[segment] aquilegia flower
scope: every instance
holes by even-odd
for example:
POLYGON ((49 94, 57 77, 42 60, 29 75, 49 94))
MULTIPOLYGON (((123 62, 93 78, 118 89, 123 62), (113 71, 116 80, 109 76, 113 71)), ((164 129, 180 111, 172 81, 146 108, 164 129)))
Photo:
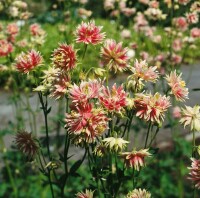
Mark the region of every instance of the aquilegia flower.
POLYGON ((152 155, 147 151, 150 149, 142 149, 138 151, 134 150, 131 152, 125 152, 121 154, 121 156, 124 160, 124 162, 127 168, 131 167, 132 168, 133 168, 138 171, 139 171, 141 167, 145 166, 145 161, 144 161, 146 157, 150 157, 152 155))
POLYGON ((123 150, 127 145, 129 142, 121 138, 109 137, 108 138, 104 138, 103 141, 103 142, 105 145, 105 147, 112 151, 118 152, 123 150))
POLYGON ((118 87, 114 84, 111 89, 111 90, 107 87, 103 87, 102 91, 99 96, 100 103, 101 103, 103 107, 109 111, 113 111, 118 112, 124 107, 126 106, 126 98, 127 94, 126 93, 123 89, 122 85, 118 87))
POLYGON ((147 191, 145 190, 147 189, 143 189, 139 188, 140 189, 135 189, 129 192, 127 196, 125 197, 128 198, 150 198, 151 196, 151 194, 147 191))
POLYGON ((41 78, 43 79, 40 85, 33 90, 35 91, 39 91, 43 93, 48 94, 50 93, 49 97, 54 97, 55 99, 59 99, 63 97, 68 91, 68 90, 70 83, 70 76, 64 72, 59 68, 49 67, 48 70, 44 70, 44 76, 41 78))
POLYGON ((29 28, 30 32, 31 32, 32 36, 41 36, 45 35, 45 31, 43 30, 39 24, 35 23, 33 24, 31 24, 29 28))
POLYGON ((73 85, 69 91, 70 97, 74 103, 78 102, 79 103, 86 103, 90 99, 98 98, 99 94, 99 93, 101 90, 102 85, 99 81, 95 80, 89 80, 88 82, 84 81, 81 82, 79 86, 78 86, 75 84, 73 85))
POLYGON ((48 96, 53 97, 56 99, 59 99, 63 97, 64 97, 68 90, 70 79, 70 77, 66 74, 63 72, 58 72, 55 76, 54 80, 52 81, 52 85, 49 90, 50 91, 50 95, 48 96))
POLYGON ((76 194, 76 198, 93 198, 94 191, 86 189, 85 192, 80 192, 76 194))
POLYGON ((101 33, 102 26, 96 26, 94 21, 91 21, 87 23, 83 22, 77 27, 76 32, 76 42, 78 43, 91 44, 95 45, 101 43, 105 37, 105 33, 101 33))
POLYGON ((177 75, 176 70, 173 72, 172 72, 168 75, 166 75, 166 79, 168 83, 169 87, 170 86, 172 94, 175 96, 176 100, 181 101, 183 101, 188 98, 188 88, 185 87, 185 81, 182 80, 181 75, 183 74, 177 75))
POLYGON ((162 96, 158 93, 155 94, 155 95, 139 93, 140 94, 136 94, 135 102, 136 116, 147 121, 155 122, 157 123, 161 123, 164 119, 164 114, 167 110, 170 105, 170 98, 165 96, 162 96))
POLYGON ((32 136, 32 134, 27 132, 28 131, 21 131, 17 132, 17 133, 15 137, 15 142, 17 146, 18 149, 28 157, 31 159, 31 158, 35 156, 39 149, 39 146, 36 141, 32 136))
POLYGON ((131 69, 133 73, 133 75, 130 75, 136 79, 140 79, 140 78, 146 81, 155 82, 159 76, 158 74, 157 67, 155 66, 148 66, 147 62, 145 61, 147 60, 139 61, 136 59, 133 69, 132 67, 131 69))
POLYGON ((196 158, 191 158, 192 163, 190 168, 189 166, 188 168, 190 171, 189 175, 190 175, 188 179, 192 180, 195 184, 196 189, 197 188, 200 189, 200 160, 194 159, 196 158))
POLYGON ((120 71, 120 72, 126 69, 127 68, 127 64, 129 57, 128 59, 127 53, 128 49, 122 47, 122 43, 116 43, 116 41, 111 39, 109 39, 105 41, 104 45, 101 49, 101 53, 102 61, 103 65, 107 66, 110 70, 114 70, 115 72, 120 71))
POLYGON ((9 35, 14 35, 14 37, 17 33, 18 35, 19 29, 16 23, 11 23, 7 25, 6 29, 6 33, 9 35))
POLYGON ((74 68, 76 64, 77 59, 76 55, 76 51, 73 48, 73 46, 65 44, 60 44, 58 48, 54 50, 53 54, 52 55, 52 60, 55 67, 59 68, 65 71, 68 71, 74 68))
POLYGON ((7 56, 13 51, 13 45, 9 42, 5 40, 0 40, 0 57, 7 56))
POLYGON ((198 105, 193 106, 195 107, 185 106, 185 110, 183 107, 182 110, 182 115, 180 121, 181 124, 184 124, 184 127, 188 125, 190 125, 191 132, 192 131, 200 131, 200 106, 198 105))
POLYGON ((23 51, 16 59, 16 63, 15 64, 18 71, 27 74, 25 73, 29 73, 32 70, 42 62, 42 57, 39 52, 35 51, 36 50, 32 50, 26 53, 26 55, 23 51))
POLYGON ((67 128, 72 136, 73 136, 75 143, 80 143, 84 141, 89 142, 89 143, 94 141, 96 137, 102 135, 102 134, 107 128, 107 121, 108 119, 105 113, 102 109, 93 108, 92 104, 87 103, 85 104, 81 104, 72 107, 72 112, 71 110, 70 114, 66 114, 66 118, 65 121, 66 123, 65 128, 67 128))

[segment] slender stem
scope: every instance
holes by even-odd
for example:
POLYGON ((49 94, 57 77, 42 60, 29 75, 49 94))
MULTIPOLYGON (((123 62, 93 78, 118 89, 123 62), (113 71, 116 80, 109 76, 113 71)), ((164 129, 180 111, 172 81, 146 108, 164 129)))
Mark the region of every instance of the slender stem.
POLYGON ((46 140, 47 151, 48 153, 49 161, 51 161, 50 151, 49 140, 49 135, 48 126, 48 122, 47 115, 48 117, 48 112, 46 111, 48 111, 47 107, 48 109, 47 95, 46 97, 46 101, 44 104, 42 93, 38 93, 41 105, 42 105, 42 108, 45 120, 45 124, 46 140))
POLYGON ((148 139, 151 127, 152 123, 150 121, 149 124, 148 129, 146 137, 144 149, 145 148, 147 147, 148 139))
MULTIPOLYGON (((5 165, 8 175, 12 188, 13 188, 14 196, 16 198, 18 197, 18 190, 15 183, 14 178, 11 171, 8 161, 8 160, 3 158, 4 160, 5 165)), ((0 140, 2 147, 2 151, 5 147, 5 145, 2 136, 0 139, 0 140)))
MULTIPOLYGON (((49 142, 49 138, 48 123, 47 117, 48 115, 48 104, 47 95, 46 98, 46 102, 44 103, 43 97, 41 92, 38 93, 38 94, 42 108, 45 120, 45 124, 46 138, 46 144, 48 155, 49 161, 51 161, 50 149, 49 142)), ((48 178, 50 186, 52 197, 53 198, 54 198, 54 194, 53 185, 51 179, 51 172, 49 168, 48 169, 48 178)))
MULTIPOLYGON (((192 157, 195 157, 196 141, 195 143, 195 131, 193 131, 193 142, 192 153, 192 157)), ((193 198, 197 197, 196 196, 196 191, 195 184, 193 184, 193 198)))
POLYGON ((88 45, 86 44, 85 43, 83 55, 82 57, 82 61, 84 59, 87 49, 88 45))
POLYGON ((156 135, 157 135, 159 131, 159 127, 157 127, 156 131, 149 144, 149 148, 150 147, 156 137, 156 135))
POLYGON ((135 170, 136 169, 132 168, 132 173, 133 181, 132 186, 133 184, 133 190, 135 187, 135 170))
POLYGON ((193 131, 193 142, 192 153, 192 157, 195 157, 195 151, 196 147, 195 138, 195 131, 193 131))

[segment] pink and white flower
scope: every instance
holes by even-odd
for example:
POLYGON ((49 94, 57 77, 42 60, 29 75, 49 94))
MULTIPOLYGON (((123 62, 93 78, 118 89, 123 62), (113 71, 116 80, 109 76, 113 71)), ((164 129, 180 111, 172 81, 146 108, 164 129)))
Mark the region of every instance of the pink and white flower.
POLYGON ((189 166, 188 168, 190 171, 189 175, 190 175, 188 179, 192 180, 194 183, 196 188, 199 189, 200 189, 200 160, 194 159, 196 158, 191 158, 192 163, 190 168, 189 166))
POLYGON ((60 44, 58 48, 54 50, 53 54, 52 55, 52 60, 55 67, 59 68, 65 71, 69 71, 73 69, 76 65, 77 59, 76 52, 73 47, 73 46, 62 43, 64 44, 60 44))
POLYGON ((190 33, 191 37, 195 38, 199 38, 200 36, 200 28, 194 27, 196 28, 192 28, 190 31, 190 33))
POLYGON ((18 71, 27 74, 25 73, 29 73, 32 70, 42 62, 42 57, 39 52, 35 51, 36 50, 32 50, 26 53, 22 52, 16 59, 16 61, 15 65, 18 71))
POLYGON ((145 166, 145 159, 146 157, 150 157, 152 155, 147 151, 150 149, 142 149, 138 151, 134 150, 131 152, 125 152, 121 154, 121 156, 124 160, 124 162, 127 168, 131 167, 132 168, 133 168, 138 171, 139 171, 141 167, 145 166))
POLYGON ((84 81, 81 82, 79 86, 78 86, 75 84, 71 87, 69 91, 70 97, 71 98, 73 103, 86 103, 91 99, 98 98, 99 94, 101 90, 102 85, 99 81, 95 80, 89 80, 88 82, 84 81))
POLYGON ((116 41, 111 39, 109 39, 105 41, 104 45, 101 49, 102 64, 106 66, 111 70, 114 70, 115 72, 120 71, 120 72, 126 69, 127 67, 128 58, 127 53, 128 48, 122 48, 122 43, 116 43, 116 41))
POLYGON ((185 87, 185 81, 183 81, 181 77, 183 75, 181 74, 177 75, 176 70, 173 72, 172 72, 168 75, 166 75, 166 79, 171 89, 171 93, 175 96, 176 100, 181 101, 185 101, 183 100, 188 99, 188 88, 185 87))
POLYGON ((132 68, 131 69, 133 73, 133 75, 130 75, 136 79, 140 79, 141 77, 141 79, 146 81, 155 82, 159 76, 158 74, 157 67, 155 66, 148 66, 147 62, 145 61, 147 60, 139 61, 138 62, 137 58, 134 64, 134 67, 132 68))
POLYGON ((166 112, 170 105, 170 98, 165 96, 162 96, 158 93, 155 94, 155 95, 139 93, 140 94, 136 94, 136 97, 134 101, 136 112, 136 116, 147 121, 149 121, 157 123, 161 123, 164 119, 164 113, 166 112))
POLYGON ((96 26, 94 21, 91 21, 87 23, 83 22, 78 26, 75 34, 76 36, 76 42, 78 43, 91 44, 95 45, 101 43, 105 37, 105 33, 101 33, 102 26, 96 26))
POLYGON ((107 121, 108 119, 105 113, 102 109, 99 109, 93 108, 92 104, 87 103, 85 104, 81 104, 72 106, 72 111, 68 114, 66 114, 66 118, 65 120, 66 124, 65 126, 69 131, 73 138, 77 145, 78 144, 84 142, 94 142, 96 138, 96 137, 101 136, 103 132, 107 129, 107 121))
POLYGON ((189 24, 195 24, 199 22, 199 17, 197 12, 190 12, 192 13, 187 13, 186 16, 187 20, 189 24))
POLYGON ((7 56, 11 53, 12 53, 13 49, 13 45, 9 42, 5 40, 0 40, 0 57, 7 56))
POLYGON ((114 112, 120 112, 121 109, 125 107, 127 103, 126 101, 126 97, 127 95, 125 91, 124 91, 122 86, 117 87, 115 83, 110 90, 108 87, 103 87, 102 91, 99 96, 99 100, 103 107, 109 111, 114 112))

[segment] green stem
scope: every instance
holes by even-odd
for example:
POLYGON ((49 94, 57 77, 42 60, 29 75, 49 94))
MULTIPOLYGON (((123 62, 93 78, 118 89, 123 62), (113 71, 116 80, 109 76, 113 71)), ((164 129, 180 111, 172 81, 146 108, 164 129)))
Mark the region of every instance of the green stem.
POLYGON ((149 122, 148 130, 147 133, 144 147, 145 149, 147 147, 148 139, 150 131, 152 124, 153 123, 149 122))
POLYGON ((85 43, 83 55, 82 57, 82 61, 84 59, 87 49, 88 45, 86 44, 85 43))
MULTIPOLYGON (((5 160, 3 157, 5 165, 8 175, 12 188, 13 188, 14 196, 16 198, 18 197, 18 192, 17 188, 15 184, 14 177, 13 176, 8 162, 6 158, 5 160)), ((5 145, 3 140, 1 136, 1 138, 0 140, 2 147, 2 151, 5 147, 5 145)))
MULTIPOLYGON (((45 120, 45 124, 46 140, 46 144, 48 155, 49 161, 51 161, 50 149, 49 142, 49 138, 48 123, 48 104, 47 95, 46 98, 46 102, 44 103, 43 97, 41 92, 38 93, 38 94, 42 108, 45 120)), ((53 198, 54 198, 54 194, 53 185, 51 179, 51 172, 49 168, 48 169, 48 179, 50 186, 52 197, 53 198)))
POLYGON ((159 127, 158 126, 154 135, 151 139, 150 143, 149 144, 149 148, 151 146, 159 131, 159 127))
POLYGON ((193 131, 193 144, 192 153, 192 157, 195 157, 196 144, 195 141, 195 131, 193 131))

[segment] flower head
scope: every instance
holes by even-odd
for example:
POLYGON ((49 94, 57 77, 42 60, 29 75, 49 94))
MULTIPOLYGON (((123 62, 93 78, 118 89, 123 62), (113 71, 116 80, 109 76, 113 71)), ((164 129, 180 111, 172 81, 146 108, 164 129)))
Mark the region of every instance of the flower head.
POLYGON ((96 26, 94 21, 91 21, 87 23, 83 22, 77 27, 76 34, 76 42, 79 43, 91 44, 95 45, 101 43, 103 40, 105 36, 105 33, 101 33, 102 26, 96 26))
POLYGON ((30 25, 29 29, 32 35, 35 36, 42 36, 46 33, 45 32, 41 27, 39 24, 35 23, 31 25, 30 25))
POLYGON ((127 68, 127 64, 128 58, 127 53, 128 49, 126 48, 122 48, 122 43, 116 43, 116 41, 111 39, 109 39, 105 41, 104 45, 101 49, 101 51, 102 63, 107 66, 110 70, 114 70, 115 72, 120 71, 122 71, 126 69, 127 68))
POLYGON ((69 85, 70 79, 70 77, 64 73, 63 72, 59 72, 56 74, 54 74, 55 76, 54 80, 52 81, 52 85, 49 91, 50 91, 50 97, 55 97, 57 99, 61 98, 62 96, 63 98, 66 93, 67 93, 69 85))
POLYGON ((195 187, 199 189, 200 189, 200 160, 194 159, 196 158, 191 158, 192 164, 191 163, 191 167, 187 168, 190 170, 189 176, 190 175, 188 179, 192 180, 195 184, 195 187))
POLYGON ((173 108, 172 114, 173 118, 181 118, 181 111, 180 107, 176 106, 173 108))
POLYGON ((197 12, 190 12, 192 13, 187 13, 186 16, 187 20, 189 24, 195 24, 199 22, 199 17, 197 12))
POLYGON ((77 59, 76 55, 76 51, 73 48, 73 46, 65 44, 60 44, 58 48, 54 50, 53 54, 52 55, 52 59, 53 63, 55 66, 56 67, 65 70, 63 71, 68 71, 74 68, 76 64, 77 59))
POLYGON ((200 28, 195 27, 191 29, 190 32, 191 37, 195 38, 199 38, 200 36, 200 28))
POLYGON ((174 18, 173 22, 174 22, 175 27, 183 31, 184 31, 188 28, 188 24, 186 18, 184 17, 177 17, 179 18, 174 18))
POLYGON ((106 145, 104 146, 108 148, 112 151, 118 152, 122 150, 128 145, 125 145, 129 143, 129 142, 125 140, 121 139, 123 138, 108 137, 108 138, 103 139, 103 143, 106 145))
POLYGON ((32 70, 42 62, 42 57, 39 52, 35 51, 36 50, 32 50, 28 52, 25 54, 23 51, 16 59, 16 64, 15 62, 16 67, 18 70, 19 71, 26 74, 27 73, 28 73, 32 70))
POLYGON ((85 104, 81 104, 72 107, 72 110, 70 114, 66 114, 66 118, 65 120, 66 124, 65 126, 69 131, 74 138, 76 143, 80 143, 84 141, 89 142, 89 143, 94 141, 96 137, 102 135, 102 134, 105 130, 107 127, 107 121, 108 119, 105 113, 102 109, 97 109, 92 107, 92 104, 87 103, 85 104))
POLYGON ((39 147, 36 141, 32 136, 32 134, 27 132, 28 131, 21 131, 17 132, 17 133, 15 137, 15 141, 18 148, 18 149, 28 157, 31 159, 31 158, 35 156, 38 151, 39 147))
POLYGON ((135 103, 136 112, 136 116, 145 120, 148 121, 159 123, 163 121, 164 119, 164 114, 167 110, 170 105, 169 97, 163 96, 162 96, 158 93, 154 94, 156 95, 147 94, 139 93, 141 94, 136 94, 135 103))
POLYGON ((182 110, 182 115, 180 121, 181 124, 184 124, 184 127, 188 125, 190 125, 190 129, 195 131, 200 131, 200 106, 198 105, 193 106, 195 107, 185 106, 185 110, 183 107, 182 110))
POLYGON ((173 72, 172 72, 168 75, 166 75, 166 79, 167 81, 169 86, 170 86, 172 94, 174 95, 177 100, 182 101, 183 101, 188 98, 188 88, 185 87, 185 81, 182 80, 181 75, 183 74, 177 75, 176 70, 173 72))
POLYGON ((85 192, 80 192, 76 194, 76 198, 93 198, 94 191, 86 189, 85 192))
POLYGON ((130 191, 126 197, 127 198, 150 198, 151 196, 151 194, 147 191, 144 189, 142 189, 138 188, 140 189, 135 189, 132 191, 130 191))
POLYGON ((122 108, 126 106, 126 97, 127 95, 125 91, 124 91, 122 86, 117 87, 116 84, 114 84, 111 90, 107 87, 103 87, 102 91, 99 96, 100 103, 104 106, 103 107, 109 111, 114 111, 119 112, 122 108))
POLYGON ((41 85, 34 89, 34 91, 40 91, 44 93, 49 93, 50 91, 50 97, 54 97, 55 99, 59 99, 63 97, 68 91, 69 84, 70 80, 70 76, 68 75, 64 72, 58 68, 51 67, 47 69, 49 70, 45 70, 44 72, 44 76, 41 78, 43 79, 41 85))
POLYGON ((96 80, 89 80, 88 82, 84 81, 81 82, 79 86, 78 86, 75 84, 73 85, 69 91, 70 95, 70 97, 74 103, 78 102, 79 103, 83 103, 88 102, 89 99, 98 98, 100 90, 101 91, 102 86, 100 82, 96 80))
POLYGON ((95 155, 99 157, 103 157, 107 152, 107 150, 104 144, 103 143, 98 145, 94 148, 94 151, 93 151, 95 155))
POLYGON ((13 45, 7 41, 5 40, 0 40, 0 57, 6 56, 12 52, 13 50, 13 45))
POLYGON ((126 167, 130 167, 133 168, 138 171, 141 169, 139 168, 145 166, 145 161, 143 160, 147 157, 150 157, 151 155, 148 151, 148 149, 142 149, 138 151, 133 150, 132 152, 125 152, 121 154, 121 156, 124 160, 126 167))
POLYGON ((136 79, 140 79, 140 78, 146 81, 155 82, 157 80, 158 76, 157 67, 155 66, 151 67, 147 64, 146 60, 142 61, 139 62, 136 58, 136 60, 133 68, 131 68, 133 72, 132 78, 133 76, 136 79))
POLYGON ((16 23, 10 23, 12 24, 8 24, 6 30, 7 34, 12 35, 16 35, 19 31, 19 29, 16 23))

